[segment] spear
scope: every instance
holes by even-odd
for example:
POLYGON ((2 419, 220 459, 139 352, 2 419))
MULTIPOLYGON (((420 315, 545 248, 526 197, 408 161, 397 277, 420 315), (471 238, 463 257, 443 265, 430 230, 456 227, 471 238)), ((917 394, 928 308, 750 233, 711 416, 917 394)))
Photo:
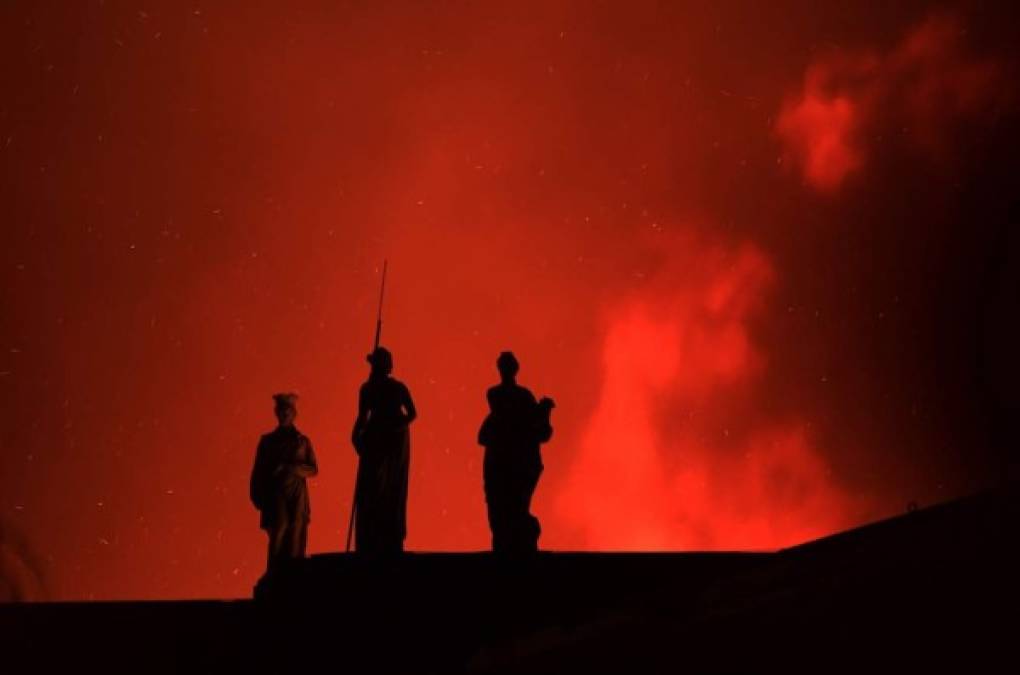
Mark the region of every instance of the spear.
MULTIPOLYGON (((375 335, 371 354, 375 353, 379 346, 381 334, 382 322, 382 313, 388 261, 384 259, 377 316, 375 335)), ((356 476, 346 540, 346 552, 351 552, 352 535, 354 527, 357 505, 357 500, 360 483, 360 457, 359 455, 358 466, 358 470, 356 476)))
POLYGON ((388 261, 384 259, 378 308, 377 315, 377 319, 375 336, 373 344, 373 353, 379 347, 382 323, 382 313, 386 278, 388 261))

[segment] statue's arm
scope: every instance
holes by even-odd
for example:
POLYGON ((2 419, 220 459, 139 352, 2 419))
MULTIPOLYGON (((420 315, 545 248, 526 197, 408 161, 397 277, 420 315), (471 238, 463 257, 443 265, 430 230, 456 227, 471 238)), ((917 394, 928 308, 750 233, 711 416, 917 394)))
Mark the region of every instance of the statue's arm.
POLYGON ((313 477, 318 474, 317 460, 311 442, 306 438, 304 441, 305 446, 302 460, 294 465, 293 470, 294 474, 304 478, 313 477))
POLYGON ((359 392, 358 413, 352 429, 351 440, 352 444, 360 454, 362 436, 369 412, 364 387, 359 392))
POLYGON ((266 478, 265 473, 266 469, 265 446, 265 440, 261 438, 256 450, 256 454, 250 477, 250 498, 253 504, 258 510, 262 510, 264 502, 264 485, 266 478))
POLYGON ((405 423, 409 425, 411 423, 417 418, 417 412, 408 388, 404 385, 403 390, 403 399, 402 404, 405 409, 405 423))
POLYGON ((551 410, 555 407, 555 403, 549 397, 544 397, 537 402, 537 411, 536 430, 539 442, 544 444, 552 438, 553 430, 551 423, 551 410))

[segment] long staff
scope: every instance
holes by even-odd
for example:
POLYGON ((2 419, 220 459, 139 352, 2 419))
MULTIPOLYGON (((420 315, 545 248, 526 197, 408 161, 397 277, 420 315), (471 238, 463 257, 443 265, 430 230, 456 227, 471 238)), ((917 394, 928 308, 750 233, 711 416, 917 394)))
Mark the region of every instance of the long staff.
MULTIPOLYGON (((359 454, 358 467, 356 475, 346 541, 346 552, 351 552, 352 537, 355 521, 360 483, 360 456, 359 454)), ((384 260, 377 316, 376 328, 372 351, 373 356, 379 346, 381 334, 382 322, 382 313, 388 261, 384 260)))

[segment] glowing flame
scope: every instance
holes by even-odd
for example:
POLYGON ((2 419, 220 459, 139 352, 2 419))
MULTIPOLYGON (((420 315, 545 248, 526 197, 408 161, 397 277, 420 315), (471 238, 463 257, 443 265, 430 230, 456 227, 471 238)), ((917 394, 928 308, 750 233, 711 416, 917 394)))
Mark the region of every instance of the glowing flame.
POLYGON ((949 15, 932 16, 909 31, 895 48, 881 55, 869 50, 833 53, 808 67, 801 92, 785 101, 774 128, 793 164, 800 168, 807 183, 820 192, 834 193, 847 177, 863 168, 876 143, 901 138, 914 147, 932 154, 943 151, 948 131, 957 120, 981 118, 996 107, 1000 92, 1000 71, 993 63, 973 57, 965 51, 960 23, 949 15))
POLYGON ((601 395, 571 469, 570 480, 558 496, 557 514, 582 532, 586 548, 647 550, 664 549, 774 548, 825 534, 845 525, 851 501, 830 478, 825 461, 815 449, 802 421, 745 425, 728 417, 742 413, 741 394, 752 387, 766 360, 753 343, 749 323, 774 275, 763 253, 748 245, 734 249, 702 245, 693 251, 689 241, 682 248, 691 256, 665 276, 664 285, 627 301, 613 313, 603 346, 603 379, 601 395))

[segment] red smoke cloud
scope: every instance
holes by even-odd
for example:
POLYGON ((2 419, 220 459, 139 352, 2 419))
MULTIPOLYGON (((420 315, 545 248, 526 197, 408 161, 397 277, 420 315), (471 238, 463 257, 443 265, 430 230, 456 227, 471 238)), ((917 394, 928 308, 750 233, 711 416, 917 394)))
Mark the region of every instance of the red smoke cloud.
POLYGON ((0 107, 1 190, 10 227, 0 258, 0 402, 0 516, 38 555, 0 550, 0 574, 27 595, 23 561, 29 559, 53 599, 247 596, 264 568, 265 538, 246 490, 258 435, 272 428, 272 392, 287 389, 301 394, 299 426, 315 443, 321 473, 312 483, 311 553, 343 549, 357 461, 348 438, 374 326, 380 262, 390 260, 383 337, 420 410, 412 434, 408 549, 476 550, 489 547, 477 433, 499 351, 512 348, 522 361, 521 383, 559 403, 535 504, 546 549, 772 548, 897 512, 908 499, 943 499, 966 486, 951 453, 974 450, 946 432, 959 412, 931 393, 949 358, 918 331, 932 318, 925 297, 937 247, 922 246, 903 266, 901 250, 869 234, 915 242, 909 226, 945 233, 956 192, 942 189, 914 207, 915 224, 880 199, 828 211, 802 208, 803 191, 781 172, 803 170, 812 189, 836 190, 849 176, 893 158, 923 173, 961 120, 982 120, 1008 78, 967 54, 954 20, 929 20, 889 49, 844 51, 809 66, 802 56, 816 42, 898 31, 910 13, 791 3, 756 13, 731 3, 414 3, 312 4, 302 9, 264 3, 222 3, 195 10, 176 2, 153 0, 142 14, 124 3, 2 3, 6 104, 0 107), (906 129, 909 153, 883 153, 879 147, 906 129), (858 239, 832 238, 865 215, 858 239), (775 131, 792 160, 777 168, 775 131), (904 343, 916 348, 915 359, 897 359, 904 343))
POLYGON ((802 90, 783 104, 775 128, 788 156, 798 166, 808 184, 822 192, 834 192, 848 176, 862 168, 877 143, 899 135, 910 145, 935 155, 944 147, 946 134, 955 121, 985 118, 1000 101, 1000 70, 994 63, 969 55, 963 40, 963 29, 955 18, 945 15, 932 16, 909 31, 896 47, 884 54, 871 50, 836 52, 812 64, 806 71, 802 90))
POLYGON ((602 354, 603 378, 600 397, 556 505, 558 515, 582 531, 586 548, 650 550, 687 548, 714 549, 732 547, 775 548, 823 535, 846 525, 852 502, 833 481, 803 422, 795 419, 782 422, 756 420, 756 381, 768 362, 754 342, 749 323, 762 308, 775 272, 762 251, 750 244, 728 247, 690 237, 671 249, 673 262, 649 289, 622 302, 611 314, 602 354))

